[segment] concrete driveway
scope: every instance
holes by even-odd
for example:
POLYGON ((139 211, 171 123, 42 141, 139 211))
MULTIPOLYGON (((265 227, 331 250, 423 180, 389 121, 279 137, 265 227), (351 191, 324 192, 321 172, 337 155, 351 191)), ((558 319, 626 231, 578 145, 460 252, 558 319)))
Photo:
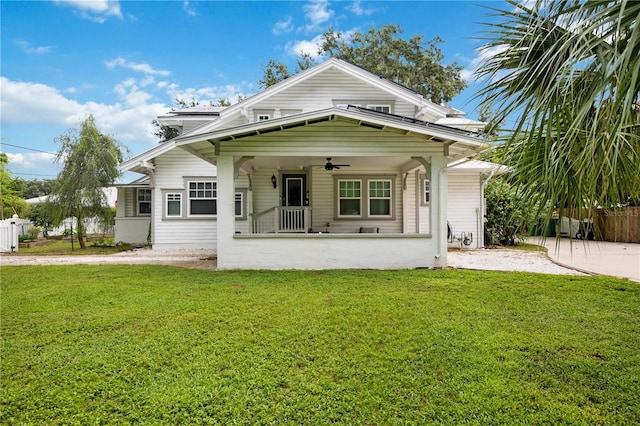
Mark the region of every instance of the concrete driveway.
MULTIPOLYGON (((572 240, 565 238, 557 239, 550 237, 543 242, 548 251, 548 256, 557 263, 581 270, 593 273, 631 279, 640 283, 640 244, 582 240, 572 240)), ((527 242, 540 244, 540 239, 531 239, 527 242)))

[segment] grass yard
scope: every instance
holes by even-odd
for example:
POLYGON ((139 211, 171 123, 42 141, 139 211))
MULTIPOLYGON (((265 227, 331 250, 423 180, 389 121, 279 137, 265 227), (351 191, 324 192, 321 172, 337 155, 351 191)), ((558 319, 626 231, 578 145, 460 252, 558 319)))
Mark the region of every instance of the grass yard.
POLYGON ((2 333, 1 420, 2 424, 363 424, 367 425, 408 424, 640 424, 640 285, 618 279, 468 271, 437 271, 215 272, 156 266, 78 266, 2 267, 1 329, 2 333))
POLYGON ((73 247, 70 240, 56 240, 52 239, 49 245, 38 246, 29 248, 20 248, 18 253, 15 255, 42 255, 46 256, 59 255, 104 255, 116 253, 129 250, 132 250, 132 246, 128 244, 122 244, 111 246, 105 246, 95 245, 93 241, 86 242, 86 249, 81 249, 77 240, 73 242, 73 247))

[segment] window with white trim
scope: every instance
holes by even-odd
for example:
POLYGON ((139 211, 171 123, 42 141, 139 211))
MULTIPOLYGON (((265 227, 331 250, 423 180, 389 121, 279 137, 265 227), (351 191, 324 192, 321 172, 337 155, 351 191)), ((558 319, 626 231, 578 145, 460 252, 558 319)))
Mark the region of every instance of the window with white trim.
POLYGON ((190 216, 213 216, 217 214, 217 185, 215 181, 188 181, 188 191, 189 213, 190 216))
POLYGON ((137 194, 137 214, 143 216, 151 214, 151 201, 152 193, 151 189, 138 189, 137 194))
POLYGON ((182 193, 166 193, 166 217, 182 217, 182 193))
POLYGON ((259 114, 258 117, 257 116, 259 122, 261 121, 265 121, 270 119, 270 115, 268 114, 259 114))
POLYGON ((372 180, 374 179, 368 181, 368 203, 369 209, 367 214, 371 217, 391 217, 392 195, 392 180, 372 180))
POLYGON ((245 204, 244 199, 244 192, 235 192, 235 217, 244 217, 245 206, 243 205, 245 204))
POLYGON ((335 219, 341 219, 382 220, 395 218, 395 208, 394 201, 396 175, 345 175, 343 176, 334 176, 335 206, 335 219))
POLYGON ((379 105, 375 104, 377 105, 367 105, 367 109, 375 110, 376 111, 385 113, 389 113, 391 112, 391 108, 390 105, 379 105))
POLYGON ((338 217, 362 217, 362 193, 361 189, 362 185, 362 180, 338 180, 338 217))

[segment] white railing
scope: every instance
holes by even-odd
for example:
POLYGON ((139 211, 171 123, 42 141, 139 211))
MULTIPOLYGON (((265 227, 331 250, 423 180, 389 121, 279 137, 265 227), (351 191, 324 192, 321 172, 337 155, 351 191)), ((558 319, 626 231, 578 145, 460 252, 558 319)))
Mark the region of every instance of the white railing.
POLYGON ((253 219, 253 233, 263 234, 264 233, 307 233, 311 222, 310 211, 310 207, 284 207, 276 206, 255 215, 253 219))
POLYGON ((13 218, 0 221, 0 252, 9 252, 18 251, 19 246, 18 229, 18 223, 20 220, 16 215, 13 218))

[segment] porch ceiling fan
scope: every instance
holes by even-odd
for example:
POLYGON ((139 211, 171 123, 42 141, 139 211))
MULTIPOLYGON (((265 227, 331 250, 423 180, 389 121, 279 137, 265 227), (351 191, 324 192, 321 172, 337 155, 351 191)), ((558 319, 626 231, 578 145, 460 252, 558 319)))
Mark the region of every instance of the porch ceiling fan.
POLYGON ((330 157, 327 157, 327 162, 324 166, 324 169, 328 171, 331 171, 335 169, 339 169, 342 167, 348 167, 351 165, 347 164, 333 164, 330 157))

